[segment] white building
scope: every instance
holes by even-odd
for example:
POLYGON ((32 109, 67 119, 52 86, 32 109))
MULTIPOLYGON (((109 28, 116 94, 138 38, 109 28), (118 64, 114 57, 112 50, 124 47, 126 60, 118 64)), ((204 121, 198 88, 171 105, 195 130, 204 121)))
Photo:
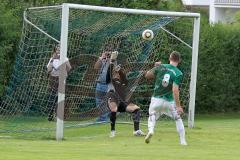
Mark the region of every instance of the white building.
POLYGON ((234 20, 234 19, 236 12, 240 11, 240 0, 182 0, 183 5, 187 6, 196 7, 209 7, 209 19, 210 23, 214 23, 221 22, 226 23, 235 21, 234 20))
POLYGON ((210 0, 182 0, 183 5, 193 7, 209 7, 210 3, 210 0))

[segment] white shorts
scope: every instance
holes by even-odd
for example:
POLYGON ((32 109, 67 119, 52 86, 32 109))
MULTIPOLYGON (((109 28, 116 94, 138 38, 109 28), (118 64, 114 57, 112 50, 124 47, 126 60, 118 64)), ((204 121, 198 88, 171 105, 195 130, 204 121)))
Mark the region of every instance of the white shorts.
POLYGON ((170 102, 166 100, 165 99, 152 97, 151 100, 150 106, 149 109, 149 115, 155 114, 156 115, 156 119, 158 119, 160 115, 164 114, 176 120, 177 119, 181 118, 179 114, 177 113, 176 106, 174 101, 170 102))

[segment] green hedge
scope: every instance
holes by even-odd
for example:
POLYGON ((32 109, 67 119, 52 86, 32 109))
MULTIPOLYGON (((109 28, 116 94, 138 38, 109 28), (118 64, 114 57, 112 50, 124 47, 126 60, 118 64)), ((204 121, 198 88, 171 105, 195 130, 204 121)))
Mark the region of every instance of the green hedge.
POLYGON ((212 26, 203 23, 201 30, 200 43, 199 54, 198 77, 197 86, 196 107, 196 111, 201 113, 218 112, 233 112, 240 111, 240 64, 239 66, 240 58, 240 26, 238 23, 225 25, 223 24, 219 24, 212 26))

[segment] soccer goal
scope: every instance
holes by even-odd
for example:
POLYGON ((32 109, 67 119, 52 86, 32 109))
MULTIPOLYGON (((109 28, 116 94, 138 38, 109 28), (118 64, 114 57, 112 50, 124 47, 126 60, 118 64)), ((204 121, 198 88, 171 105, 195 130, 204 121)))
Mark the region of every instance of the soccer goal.
MULTIPOLYGON (((169 53, 175 50, 181 53, 183 60, 179 67, 184 74, 183 81, 181 85, 181 100, 182 104, 185 108, 185 117, 188 121, 188 125, 190 128, 194 127, 194 117, 198 53, 200 18, 200 14, 196 13, 173 12, 133 9, 105 7, 64 3, 58 6, 38 7, 30 8, 25 11, 21 41, 19 47, 19 52, 16 57, 13 74, 0 104, 0 109, 1 121, 6 121, 13 125, 0 127, 0 132, 23 131, 31 131, 56 130, 56 140, 62 140, 64 128, 86 124, 94 121, 101 114, 108 111, 107 107, 103 108, 96 106, 95 90, 96 86, 96 80, 100 73, 94 69, 94 65, 101 53, 105 51, 118 51, 120 60, 129 80, 128 93, 134 103, 138 104, 142 110, 142 117, 143 121, 147 119, 148 113, 148 107, 153 88, 153 82, 149 82, 144 79, 143 72, 144 71, 153 67, 155 62, 160 60, 164 63, 168 63, 168 59, 169 53), (59 79, 58 94, 52 96, 49 90, 49 78, 46 67, 51 56, 54 48, 58 44, 60 44, 60 74, 59 79), (51 102, 53 109, 57 105, 56 113, 54 121, 48 122, 49 106, 51 102), (147 29, 153 31, 154 37, 150 40, 142 39, 142 32, 147 29), (72 68, 67 77, 64 69, 67 58, 69 59, 72 68), (57 104, 53 103, 58 99, 57 104)), ((131 117, 125 114, 122 119, 127 122, 131 117)))

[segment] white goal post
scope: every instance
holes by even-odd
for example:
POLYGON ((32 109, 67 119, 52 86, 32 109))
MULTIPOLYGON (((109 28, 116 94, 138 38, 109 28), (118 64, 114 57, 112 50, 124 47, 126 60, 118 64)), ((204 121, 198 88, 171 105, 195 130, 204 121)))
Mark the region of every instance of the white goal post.
MULTIPOLYGON (((134 9, 118 8, 111 7, 93 6, 88 5, 72 4, 64 3, 60 6, 49 6, 50 9, 52 7, 57 7, 62 9, 61 24, 60 48, 60 58, 61 66, 64 66, 64 62, 65 62, 67 58, 68 44, 68 35, 69 29, 68 31, 69 19, 69 13, 71 9, 78 9, 92 11, 110 12, 115 13, 137 14, 146 15, 156 16, 177 17, 188 17, 194 19, 194 23, 192 45, 192 55, 191 74, 189 103, 188 124, 189 129, 194 127, 195 98, 196 92, 197 71, 198 57, 199 36, 200 28, 200 13, 176 12, 161 11, 149 10, 134 9)), ((65 90, 65 80, 66 82, 64 75, 66 74, 60 74, 59 80, 58 103, 57 113, 56 136, 56 140, 62 140, 64 135, 63 128, 64 130, 64 112, 65 90)), ((31 10, 45 8, 49 8, 47 7, 36 7, 32 8, 28 8, 31 10)), ((64 71, 63 67, 59 70, 63 73, 64 71)))

